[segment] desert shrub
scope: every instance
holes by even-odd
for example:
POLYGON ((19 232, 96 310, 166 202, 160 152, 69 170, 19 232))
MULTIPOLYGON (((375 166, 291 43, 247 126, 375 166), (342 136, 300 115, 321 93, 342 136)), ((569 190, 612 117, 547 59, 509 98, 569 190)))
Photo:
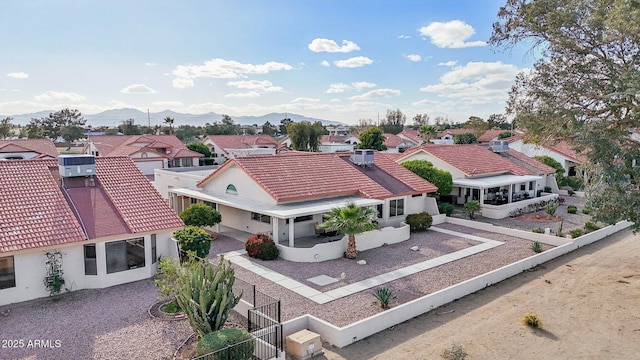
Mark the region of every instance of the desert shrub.
POLYGON ((439 206, 439 210, 441 214, 442 213, 446 214, 446 216, 450 216, 452 215, 455 208, 454 205, 447 203, 443 203, 439 206))
POLYGON ((569 190, 567 191, 569 196, 572 196, 576 193, 572 190, 569 190))
POLYGON ((481 206, 478 200, 473 200, 464 204, 464 208, 469 214, 470 219, 475 219, 475 213, 481 210, 481 206))
POLYGON ((542 327, 542 323, 540 318, 539 318, 537 314, 530 312, 528 312, 521 320, 523 324, 533 328, 540 328, 542 327))
POLYGON ((534 253, 539 253, 543 251, 543 248, 541 243, 537 241, 535 241, 531 246, 532 251, 536 252, 534 253))
POLYGON ((163 311, 167 313, 172 314, 180 312, 181 310, 179 306, 176 301, 177 300, 172 300, 174 301, 171 301, 165 305, 164 306, 163 311))
POLYGON ((422 231, 426 231, 432 224, 433 219, 431 215, 425 212, 415 214, 411 214, 407 215, 406 219, 406 223, 410 226, 410 231, 415 232, 422 231))
POLYGON ((545 208, 545 212, 550 215, 553 216, 555 213, 559 205, 555 202, 550 202, 546 204, 545 208))
POLYGON ((231 348, 227 353, 220 355, 227 355, 219 358, 238 360, 245 359, 251 359, 254 351, 254 341, 246 341, 251 339, 251 335, 244 329, 235 327, 231 327, 209 333, 203 336, 197 343, 197 354, 198 356, 210 353, 242 342, 242 344, 236 347, 231 348))
POLYGON ((158 300, 170 300, 174 301, 176 296, 175 289, 175 283, 178 277, 178 273, 180 270, 180 265, 177 260, 170 258, 164 258, 159 261, 157 274, 154 282, 162 296, 158 300))
POLYGON ((375 290, 374 295, 375 297, 378 301, 382 309, 387 309, 389 308, 389 304, 391 301, 396 299, 396 296, 393 294, 393 290, 389 288, 383 287, 375 290))
POLYGON ((584 207, 582 210, 582 213, 585 214, 591 214, 592 210, 592 209, 588 207, 584 207))
POLYGON ((569 205, 567 208, 567 213, 572 214, 576 214, 577 210, 577 207, 573 205, 569 205))
POLYGON ((201 258, 207 258, 208 256, 211 244, 211 235, 204 230, 196 226, 188 226, 183 229, 174 232, 174 237, 178 242, 182 251, 187 252, 195 252, 195 255, 201 258))
POLYGON ((274 242, 269 235, 265 234, 255 234, 248 238, 245 244, 245 248, 249 256, 252 257, 264 260, 271 260, 276 259, 279 255, 279 250, 274 242))
POLYGON ((536 233, 540 233, 540 234, 544 233, 544 230, 541 228, 537 227, 537 228, 532 229, 532 232, 536 233))
POLYGON ((547 186, 544 187, 544 192, 549 193, 553 192, 552 191, 551 187, 547 186))
POLYGON ((584 226, 585 232, 592 232, 597 230, 601 228, 592 222, 586 222, 584 226))
POLYGON ((577 238, 583 235, 583 233, 584 233, 582 229, 576 229, 572 230, 569 233, 573 239, 577 238))
POLYGON ((469 355, 466 351, 463 346, 453 343, 451 347, 447 349, 444 350, 440 355, 442 359, 449 360, 465 360, 469 355))

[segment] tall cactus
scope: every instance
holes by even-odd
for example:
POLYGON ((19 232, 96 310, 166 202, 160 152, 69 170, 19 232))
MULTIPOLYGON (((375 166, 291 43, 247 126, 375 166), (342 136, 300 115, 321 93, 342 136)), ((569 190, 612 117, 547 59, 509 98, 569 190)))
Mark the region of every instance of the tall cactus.
POLYGON ((208 262, 194 260, 184 265, 178 276, 176 284, 177 303, 186 314, 193 329, 199 337, 222 328, 230 312, 238 303, 242 295, 235 296, 232 290, 235 279, 234 271, 229 262, 222 258, 215 268, 208 262))

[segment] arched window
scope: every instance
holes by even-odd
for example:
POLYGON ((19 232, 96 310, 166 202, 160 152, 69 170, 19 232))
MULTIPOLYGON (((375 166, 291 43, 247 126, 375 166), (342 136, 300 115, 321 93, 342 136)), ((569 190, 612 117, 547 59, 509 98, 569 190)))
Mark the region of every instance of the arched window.
POLYGON ((226 189, 226 193, 228 194, 237 195, 238 193, 236 188, 233 184, 229 184, 226 189))

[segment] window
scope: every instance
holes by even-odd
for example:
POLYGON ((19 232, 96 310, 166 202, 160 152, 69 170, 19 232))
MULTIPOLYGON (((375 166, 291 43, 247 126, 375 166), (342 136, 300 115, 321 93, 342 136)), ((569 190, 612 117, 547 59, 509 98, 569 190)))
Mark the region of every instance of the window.
POLYGON ((145 266, 144 238, 137 238, 133 239, 111 242, 105 244, 106 252, 107 274, 133 269, 145 266))
POLYGON ((267 215, 262 214, 253 212, 251 212, 251 219, 257 221, 259 221, 270 224, 271 222, 271 217, 267 215))
POLYGON ((534 182, 532 181, 530 182, 529 183, 529 190, 534 190, 534 182))
POLYGON ((14 257, 9 255, 8 257, 4 257, 0 258, 0 289, 12 288, 16 286, 15 280, 15 276, 14 257))
POLYGON ((226 193, 228 194, 237 195, 238 193, 236 188, 233 184, 229 184, 226 189, 226 193))
POLYGON ((422 194, 413 194, 412 196, 413 198, 418 197, 422 197, 422 194))
POLYGON ((217 209, 217 204, 212 202, 206 201, 204 201, 204 204, 213 208, 213 209, 217 209))
POLYGON ((157 249, 156 234, 151 234, 151 249, 152 263, 156 263, 157 261, 157 249))
POLYGON ((195 198, 190 198, 190 203, 193 204, 197 204, 197 199, 195 198))
POLYGON ((376 207, 377 213, 377 217, 379 218, 383 218, 383 208, 384 208, 383 204, 378 204, 376 207))
MULTIPOLYGON (((307 216, 302 216, 294 218, 294 223, 305 221, 309 221, 313 220, 313 215, 305 215, 307 216)), ((286 219, 286 224, 289 224, 289 219, 286 219)))
POLYGON ((88 244, 84 246, 84 257, 85 271, 85 275, 97 275, 96 251, 96 244, 88 244))
POLYGON ((396 216, 400 216, 404 214, 404 199, 398 199, 396 200, 391 200, 390 203, 390 215, 391 217, 396 216))
POLYGON ((523 191, 525 191, 526 187, 526 186, 525 184, 521 184, 520 186, 520 190, 523 191))

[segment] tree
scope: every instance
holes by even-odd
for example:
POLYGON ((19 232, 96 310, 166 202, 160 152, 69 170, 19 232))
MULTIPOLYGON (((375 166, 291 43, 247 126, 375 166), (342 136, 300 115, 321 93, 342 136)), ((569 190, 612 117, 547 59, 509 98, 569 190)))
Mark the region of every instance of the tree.
POLYGON ((290 122, 286 128, 286 132, 289 136, 291 140, 291 145, 294 150, 303 151, 309 151, 309 143, 310 131, 311 125, 307 122, 290 122))
POLYGON ((371 149, 381 151, 383 151, 387 149, 386 145, 384 145, 385 137, 381 129, 377 127, 371 127, 360 134, 359 138, 360 142, 357 146, 357 148, 362 149, 371 149))
POLYGON ((180 217, 187 226, 195 226, 199 227, 208 226, 214 226, 221 222, 221 214, 217 210, 210 206, 205 204, 194 204, 183 210, 179 215, 180 217))
POLYGON ((203 143, 201 142, 198 142, 194 143, 187 144, 188 149, 202 154, 207 158, 211 157, 211 153, 210 149, 203 143))
POLYGON ((429 117, 426 113, 424 114, 416 114, 413 119, 413 123, 415 128, 419 129, 424 126, 429 124, 429 117))
POLYGON ((470 130, 470 132, 474 134, 477 139, 484 134, 489 128, 489 124, 479 117, 471 116, 468 121, 464 124, 464 128, 470 130))
POLYGON ((493 114, 488 117, 487 122, 489 126, 489 129, 497 129, 510 130, 511 128, 511 124, 507 122, 507 118, 505 115, 501 114, 493 114))
POLYGON ((423 160, 410 160, 402 163, 403 166, 414 173, 438 187, 437 194, 440 195, 445 195, 450 194, 453 189, 453 183, 452 176, 449 172, 435 168, 429 161, 423 160))
MULTIPOLYGON (((67 108, 54 113, 50 113, 48 117, 44 117, 39 119, 32 118, 26 127, 28 138, 39 138, 46 137, 54 141, 61 137, 63 128, 76 126, 81 127, 85 125, 86 121, 77 109, 71 110, 67 108)), ((75 134, 75 130, 67 128, 66 133, 69 135, 75 134)))
POLYGON ((436 137, 437 133, 435 126, 429 125, 424 125, 420 127, 420 133, 425 142, 425 143, 429 143, 432 138, 436 137))
POLYGON ((242 295, 236 296, 233 292, 233 285, 235 281, 235 273, 230 263, 222 257, 215 268, 207 261, 193 261, 183 266, 176 281, 176 300, 180 308, 185 312, 192 328, 199 338, 207 334, 221 329, 225 323, 231 311, 238 303, 242 295))
POLYGON ((83 128, 73 125, 69 125, 71 126, 66 126, 61 129, 61 131, 60 135, 64 140, 67 144, 69 146, 71 142, 85 137, 83 130, 83 128))
POLYGON ((190 125, 181 125, 176 129, 175 134, 181 141, 187 143, 194 140, 203 133, 202 128, 190 125))
POLYGON ((468 212, 470 219, 475 219, 475 213, 481 210, 481 206, 478 200, 472 200, 464 204, 464 210, 468 212))
POLYGON ((275 135, 275 131, 272 124, 268 121, 266 121, 262 126, 262 134, 266 135, 271 136, 275 135))
POLYGON ((191 225, 186 227, 185 228, 174 232, 174 237, 178 242, 182 252, 181 256, 183 259, 192 253, 200 258, 208 258, 208 254, 210 249, 211 235, 200 227, 191 225))
POLYGON ((454 143, 457 144, 472 144, 477 143, 477 139, 475 135, 472 133, 465 133, 461 134, 455 134, 454 137, 454 143))
POLYGON ((327 134, 328 132, 325 128, 320 121, 316 121, 310 126, 309 133, 309 150, 313 152, 318 152, 320 145, 322 136, 327 134))
POLYGON ((406 115, 404 115, 400 109, 392 110, 388 109, 386 115, 385 119, 383 121, 379 126, 383 131, 385 133, 397 134, 401 132, 404 128, 404 124, 406 123, 406 115))
POLYGON ((335 230, 348 235, 348 242, 346 256, 349 259, 355 259, 357 255, 355 235, 368 231, 379 229, 379 226, 375 222, 377 219, 377 213, 373 209, 360 207, 354 203, 350 203, 342 208, 333 208, 329 214, 325 215, 326 219, 321 226, 327 229, 335 230))
POLYGON ((588 204, 595 210, 594 219, 608 223, 624 220, 632 221, 634 230, 640 230, 640 194, 639 190, 640 167, 633 167, 634 159, 640 159, 640 151, 636 143, 629 138, 628 131, 640 125, 640 104, 637 97, 640 91, 640 5, 637 1, 615 0, 600 1, 592 0, 561 1, 557 0, 526 1, 522 0, 508 0, 499 11, 490 41, 492 45, 510 47, 520 44, 533 45, 540 49, 542 56, 530 71, 518 75, 509 95, 507 114, 514 114, 518 127, 526 128, 527 140, 538 144, 563 140, 572 145, 588 159, 588 204))
POLYGON ((561 164, 550 156, 542 155, 540 156, 535 156, 534 159, 539 161, 545 164, 546 165, 556 169, 556 179, 560 179, 564 176, 565 170, 562 164, 561 164))
POLYGON ((10 117, 5 117, 4 119, 0 120, 0 139, 4 139, 12 136, 13 134, 13 127, 11 123, 11 121, 14 119, 10 117))
POLYGON ((287 129, 289 125, 290 124, 294 122, 289 118, 285 118, 281 120, 280 123, 279 129, 281 134, 286 135, 288 134, 287 129))
POLYGON ((164 118, 164 123, 168 125, 169 129, 168 134, 171 135, 173 134, 173 130, 174 118, 168 116, 164 118))
POLYGON ((135 120, 133 118, 129 118, 131 119, 123 120, 121 124, 118 128, 123 135, 140 135, 141 133, 139 126, 135 124, 135 120))

